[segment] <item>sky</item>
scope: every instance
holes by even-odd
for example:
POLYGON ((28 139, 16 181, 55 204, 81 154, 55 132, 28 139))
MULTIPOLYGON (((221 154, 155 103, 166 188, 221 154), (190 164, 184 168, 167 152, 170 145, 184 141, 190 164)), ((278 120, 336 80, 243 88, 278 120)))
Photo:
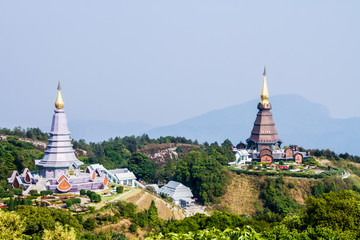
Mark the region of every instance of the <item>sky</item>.
POLYGON ((360 1, 339 1, 325 0, 285 1, 195 0, 170 1, 166 0, 138 0, 134 1, 116 0, 99 1, 89 0, 65 1, 0 1, 0 127, 12 127, 16 126, 49 128, 57 92, 57 82, 61 81, 63 97, 69 120, 96 120, 122 123, 140 121, 159 126, 171 124, 217 109, 245 102, 260 97, 263 67, 267 66, 267 77, 270 96, 282 94, 298 94, 311 101, 325 105, 334 118, 360 117, 358 96, 360 87, 360 14, 360 1))

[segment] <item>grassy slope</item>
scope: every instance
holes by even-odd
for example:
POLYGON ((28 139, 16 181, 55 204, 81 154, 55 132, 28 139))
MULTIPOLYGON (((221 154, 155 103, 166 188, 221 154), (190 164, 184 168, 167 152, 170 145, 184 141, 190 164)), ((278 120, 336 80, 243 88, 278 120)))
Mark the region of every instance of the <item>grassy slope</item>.
MULTIPOLYGON (((222 210, 237 214, 244 215, 252 215, 256 214, 255 203, 262 205, 260 198, 259 200, 260 190, 261 185, 266 180, 267 176, 257 176, 241 174, 230 173, 231 180, 228 186, 227 191, 223 196, 220 203, 213 206, 212 210, 222 210)), ((291 197, 297 201, 301 205, 305 204, 305 198, 309 196, 311 192, 311 187, 317 184, 317 182, 322 180, 304 179, 292 178, 288 177, 284 177, 285 182, 286 186, 289 190, 291 197), (289 188, 288 185, 290 182, 295 184, 295 188, 289 188)))
POLYGON ((134 195, 129 198, 125 201, 130 202, 136 204, 140 210, 148 209, 150 207, 151 201, 154 201, 156 206, 158 209, 158 216, 163 219, 167 220, 174 219, 180 220, 184 218, 184 215, 182 211, 179 207, 174 205, 173 203, 169 203, 157 196, 148 192, 144 191, 141 191, 135 195, 134 195))
MULTIPOLYGON (((150 208, 151 201, 155 201, 155 204, 158 210, 158 217, 166 220, 175 219, 180 220, 184 218, 184 213, 179 207, 167 202, 155 195, 149 192, 145 191, 141 189, 134 189, 137 190, 130 193, 132 194, 127 195, 120 199, 124 201, 133 203, 137 205, 139 211, 150 208)), ((144 229, 138 228, 137 234, 132 233, 128 230, 131 223, 130 219, 123 218, 117 223, 112 223, 110 222, 103 225, 97 227, 94 231, 95 233, 104 232, 120 232, 125 234, 128 239, 140 238, 141 240, 148 232, 144 229)), ((103 211, 98 215, 114 215, 112 208, 107 210, 103 211)), ((89 214, 85 219, 90 216, 89 214)))

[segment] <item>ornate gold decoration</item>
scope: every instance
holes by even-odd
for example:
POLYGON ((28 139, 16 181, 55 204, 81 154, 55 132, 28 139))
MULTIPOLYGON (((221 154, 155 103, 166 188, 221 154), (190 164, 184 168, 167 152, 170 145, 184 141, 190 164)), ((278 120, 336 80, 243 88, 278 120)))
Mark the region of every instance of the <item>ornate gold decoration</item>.
POLYGON ((261 96, 261 102, 259 103, 264 104, 269 104, 268 97, 269 99, 268 86, 267 88, 266 75, 266 69, 264 66, 264 74, 263 72, 264 77, 262 89, 261 96))
POLYGON ((61 90, 61 87, 60 82, 59 80, 58 87, 58 92, 57 97, 55 103, 55 107, 58 109, 62 109, 64 106, 64 102, 62 98, 60 90, 61 90))

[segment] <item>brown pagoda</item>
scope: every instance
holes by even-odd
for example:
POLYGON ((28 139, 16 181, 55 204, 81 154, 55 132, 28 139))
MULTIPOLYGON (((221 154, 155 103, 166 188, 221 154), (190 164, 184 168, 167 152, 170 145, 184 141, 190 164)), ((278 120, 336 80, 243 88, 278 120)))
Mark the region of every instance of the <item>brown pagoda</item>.
POLYGON ((251 136, 246 140, 247 144, 247 148, 250 154, 253 159, 259 159, 263 162, 267 162, 265 155, 268 155, 269 162, 276 158, 281 158, 280 147, 282 142, 278 136, 272 114, 270 110, 272 109, 271 103, 268 100, 269 97, 266 79, 266 69, 264 69, 264 77, 262 90, 261 95, 261 101, 257 107, 259 110, 255 121, 254 126, 251 132, 251 136))

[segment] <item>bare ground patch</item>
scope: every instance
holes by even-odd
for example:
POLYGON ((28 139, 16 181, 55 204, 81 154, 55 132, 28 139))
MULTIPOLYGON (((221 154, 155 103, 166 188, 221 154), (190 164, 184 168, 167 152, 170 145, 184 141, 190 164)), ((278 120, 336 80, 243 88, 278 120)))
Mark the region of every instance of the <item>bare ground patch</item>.
POLYGON ((255 214, 256 210, 254 205, 256 201, 260 201, 259 197, 260 193, 260 184, 264 181, 264 177, 253 176, 242 174, 239 175, 234 173, 230 173, 231 181, 227 188, 227 192, 221 197, 221 203, 214 205, 214 210, 225 210, 236 214, 245 215, 243 214, 251 215, 255 214))
POLYGON ((139 210, 144 210, 149 208, 151 204, 152 201, 154 201, 156 206, 158 210, 158 217, 166 220, 175 219, 179 219, 179 220, 184 218, 184 214, 182 213, 180 208, 171 204, 166 202, 160 198, 149 193, 144 191, 142 191, 137 194, 132 196, 125 201, 130 202, 131 202, 137 205, 139 210))

